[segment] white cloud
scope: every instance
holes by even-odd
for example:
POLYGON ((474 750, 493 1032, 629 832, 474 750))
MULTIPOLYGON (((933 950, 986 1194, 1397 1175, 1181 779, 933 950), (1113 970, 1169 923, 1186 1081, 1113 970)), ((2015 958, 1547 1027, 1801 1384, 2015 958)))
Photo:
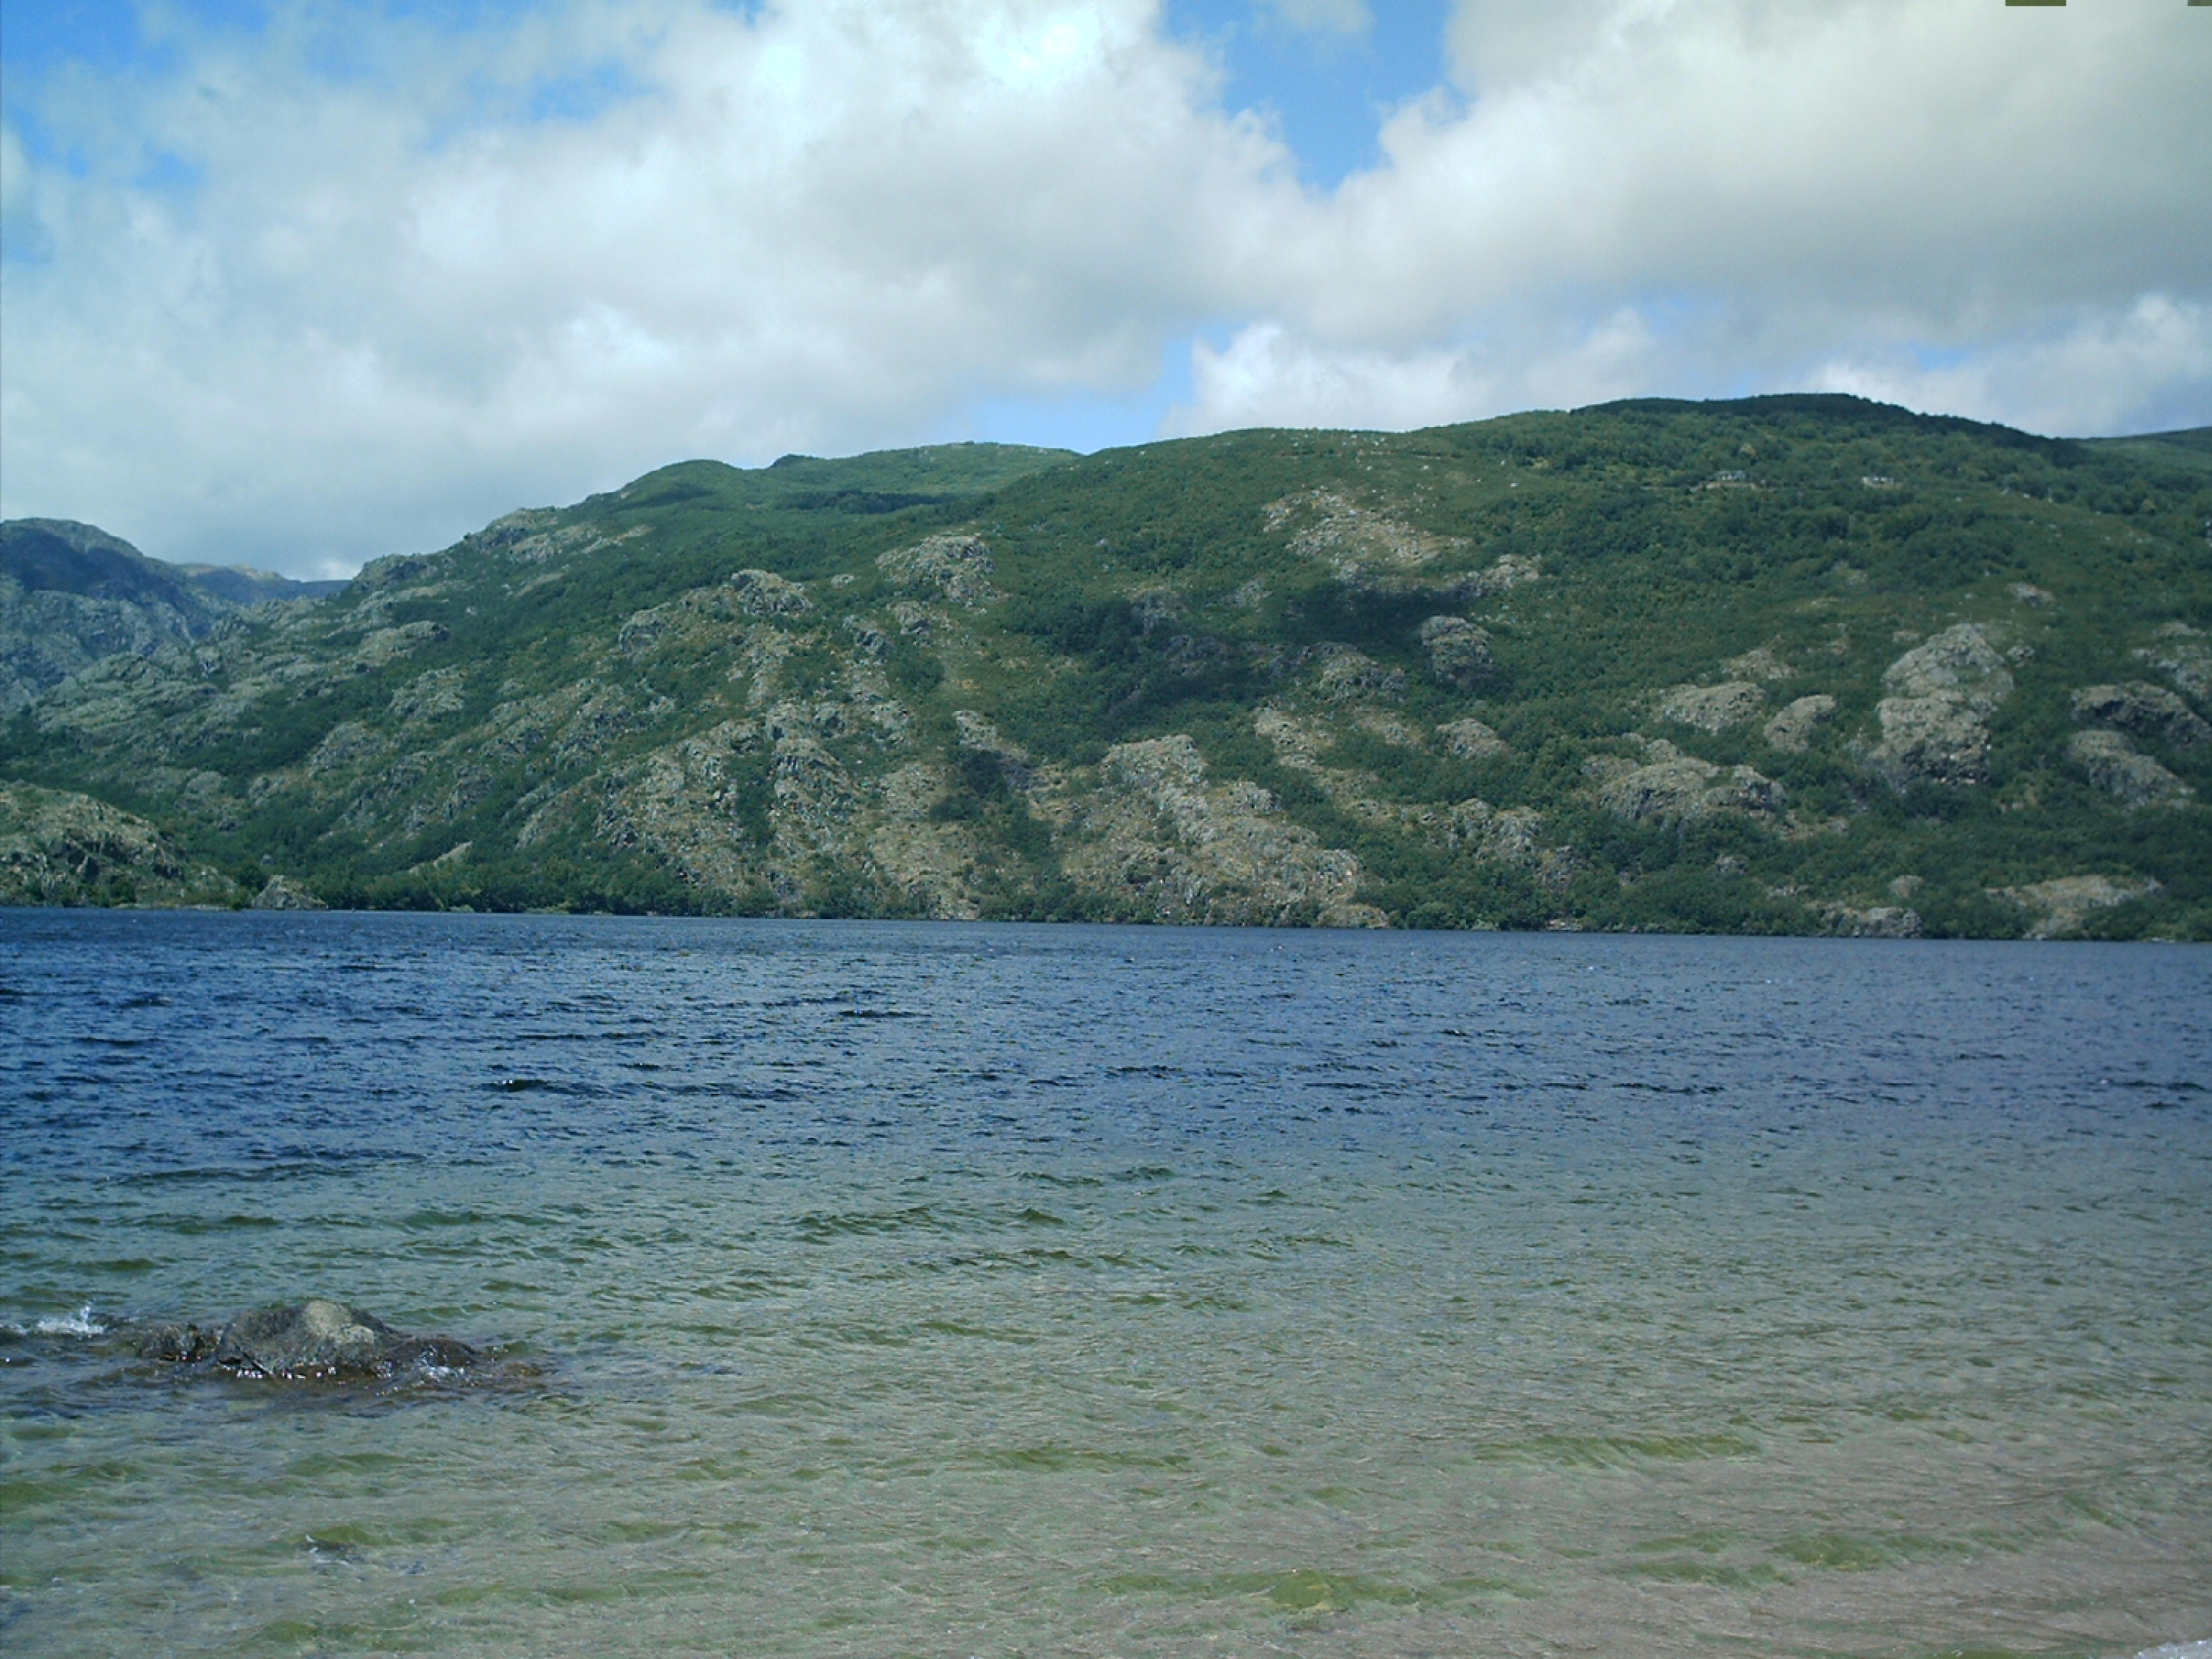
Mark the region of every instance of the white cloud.
MULTIPOLYGON (((783 0, 747 16, 696 0, 573 0, 462 34, 313 0, 288 0, 262 35, 171 29, 155 66, 13 82, 0 152, 6 303, 0 309, 0 507, 95 520, 169 557, 246 557, 298 570, 442 541, 520 501, 566 500, 692 453, 750 461, 922 440, 962 426, 966 410, 1073 398, 1143 405, 1168 341, 1201 335, 1170 430, 1304 421, 1397 426, 1609 397, 1845 386, 2061 432, 2212 421, 2205 322, 2212 293, 2212 95, 2199 24, 2179 5, 2006 9, 1983 0, 1462 0, 1449 41, 1452 82, 1387 122, 1381 166, 1327 195, 1305 191, 1267 125, 1222 110, 1217 70, 1165 34, 1156 0, 783 0)), ((1365 17, 1361 0, 1268 0, 1283 21, 1324 29, 1365 17)))
POLYGON ((1183 430, 1240 421, 1344 420, 1389 424, 1633 392, 1714 395, 1826 383, 1912 386, 1924 408, 1962 398, 1987 416, 2057 431, 2097 431, 2141 418, 2212 420, 2212 376, 2172 321, 2212 300, 2212 94, 2194 19, 2138 8, 2025 14, 1961 0, 1462 0, 1449 40, 1456 87, 1398 112, 1383 130, 1384 161, 1303 221, 1255 320, 1224 351, 1198 350, 1183 430), (1903 368, 1932 355, 1956 366, 1922 376, 1903 368))
POLYGON ((1322 346, 1271 321, 1246 327, 1218 350, 1200 341, 1193 349, 1193 399, 1170 413, 1170 430, 1194 433, 1270 425, 1392 428, 1474 420, 1540 404, 1571 406, 1631 395, 1650 385, 1659 346, 1644 317, 1626 307, 1593 325, 1577 330, 1505 330, 1497 337, 1473 343, 1393 349, 1322 346))
POLYGON ((314 72, 313 33, 204 46, 123 116, 88 87, 70 112, 121 159, 86 179, 36 165, 37 225, 53 257, 10 264, 4 319, 8 510, 93 516, 173 556, 360 559, 406 540, 440 541, 521 499, 568 498, 693 453, 763 460, 787 447, 833 450, 907 440, 969 397, 1139 388, 1157 373, 1161 339, 1224 295, 1224 276, 1267 243, 1267 222, 1298 201, 1279 151, 1257 125, 1219 113, 1203 61, 1158 37, 1149 6, 982 1, 897 7, 855 3, 770 9, 755 21, 699 5, 599 9, 506 39, 389 42, 390 71, 342 82, 314 72), (481 82, 521 100, 537 76, 611 62, 641 90, 582 121, 485 118, 481 82), (128 183, 152 149, 179 154, 203 179, 183 192, 128 183))
POLYGON ((1522 76, 1477 91, 1465 110, 1431 103, 1401 112, 1384 132, 1390 165, 1348 185, 1310 281, 1316 323, 1347 331, 1418 337, 1461 316, 1553 287, 1770 295, 1825 327, 1831 306, 1986 329, 2009 327, 2052 305, 2133 301, 2148 269, 2166 283, 2212 288, 2212 151, 2200 141, 2212 109, 2194 20, 2117 9, 2087 10, 2064 36, 1972 0, 1619 0, 1569 7, 1591 25, 1572 50, 1552 42, 1522 76))
POLYGON ((2149 295, 2122 313, 2094 313, 2051 335, 1984 347, 1966 362, 1929 366, 1900 351, 1838 357, 1811 377, 1817 389, 1848 392, 1917 409, 2005 422, 2039 431, 2087 435, 2167 428, 2204 419, 2202 390, 2212 378, 2212 307, 2149 295))

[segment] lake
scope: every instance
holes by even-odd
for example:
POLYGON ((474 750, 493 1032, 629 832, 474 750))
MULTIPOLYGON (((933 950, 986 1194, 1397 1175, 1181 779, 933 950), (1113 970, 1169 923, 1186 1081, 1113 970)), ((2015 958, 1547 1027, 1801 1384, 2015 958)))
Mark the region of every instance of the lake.
POLYGON ((229 915, 0 911, 1 1643, 10 1653, 968 1656, 2124 1656, 2212 1637, 2212 960, 2206 948, 373 915, 229 915), (316 1294, 499 1351, 495 1378, 337 1391, 213 1376, 131 1357, 109 1332, 125 1318, 200 1318, 316 1294))

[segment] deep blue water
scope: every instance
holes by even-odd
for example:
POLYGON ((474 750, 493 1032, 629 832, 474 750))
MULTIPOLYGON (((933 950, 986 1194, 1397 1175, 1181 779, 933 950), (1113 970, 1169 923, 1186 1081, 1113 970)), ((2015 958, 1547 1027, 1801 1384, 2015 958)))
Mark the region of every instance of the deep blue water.
POLYGON ((1425 1653, 2122 1654, 2212 1632, 2212 952, 2204 949, 485 917, 0 912, 0 1397, 7 1401, 3 1630, 21 1651, 1425 1653), (163 1374, 97 1337, 120 1317, 207 1316, 314 1292, 538 1359, 542 1386, 366 1405, 163 1374))

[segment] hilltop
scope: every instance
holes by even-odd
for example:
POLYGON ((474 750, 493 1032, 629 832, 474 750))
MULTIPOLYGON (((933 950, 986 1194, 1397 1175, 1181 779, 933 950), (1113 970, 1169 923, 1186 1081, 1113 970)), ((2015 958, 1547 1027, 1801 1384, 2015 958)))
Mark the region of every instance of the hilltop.
POLYGON ((73 521, 32 519, 0 522, 0 715, 17 711, 78 670, 112 654, 150 655, 162 647, 205 636, 222 617, 257 604, 328 594, 343 589, 344 581, 301 581, 245 567, 166 563, 97 527, 73 521))
POLYGON ((1094 454, 967 444, 747 470, 688 461, 572 507, 515 512, 441 552, 379 560, 339 592, 240 609, 86 661, 25 697, 0 738, 0 775, 23 786, 1 799, 0 883, 46 902, 118 898, 126 863, 71 873, 62 802, 126 819, 170 860, 275 902, 771 914, 1922 934, 2212 937, 2212 433, 2063 441, 1838 397, 1637 402, 1400 434, 1251 431, 1094 454))

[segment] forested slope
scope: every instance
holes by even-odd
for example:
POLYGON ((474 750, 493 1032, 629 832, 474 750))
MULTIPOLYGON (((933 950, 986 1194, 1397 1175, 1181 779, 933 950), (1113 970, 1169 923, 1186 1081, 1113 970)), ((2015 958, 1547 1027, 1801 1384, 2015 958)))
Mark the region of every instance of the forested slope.
MULTIPOLYGON (((199 638, 92 663, 30 702, 0 738, 0 775, 121 808, 252 893, 277 875, 331 903, 1291 923, 2212 937, 2212 445, 2203 432, 2090 443, 2051 440, 1838 397, 1628 404, 1398 434, 1254 431, 1096 455, 962 445, 747 471, 688 462, 566 509, 515 513, 441 553, 379 561, 339 595, 239 612, 199 638)), ((74 896, 115 896, 94 872, 74 896)))

